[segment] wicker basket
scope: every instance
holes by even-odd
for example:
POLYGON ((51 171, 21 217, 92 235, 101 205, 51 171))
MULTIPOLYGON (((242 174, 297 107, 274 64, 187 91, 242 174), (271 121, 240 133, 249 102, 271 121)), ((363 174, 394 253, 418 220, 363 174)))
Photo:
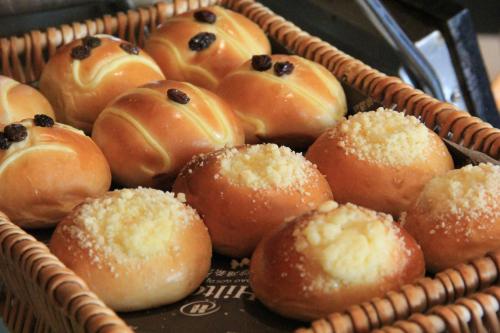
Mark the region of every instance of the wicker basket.
MULTIPOLYGON (((171 3, 160 3, 148 8, 130 11, 57 28, 48 28, 46 32, 30 31, 23 36, 0 39, 1 73, 23 82, 37 81, 48 56, 52 56, 58 46, 84 36, 100 33, 113 34, 142 46, 147 32, 155 29, 157 24, 169 17, 193 9, 213 4, 220 4, 241 13, 256 22, 272 38, 288 50, 323 65, 346 85, 387 106, 397 105, 398 109, 415 116, 440 135, 464 147, 483 152, 498 160, 500 152, 500 131, 479 119, 459 110, 453 105, 441 102, 405 84, 398 78, 387 76, 343 53, 324 41, 310 35, 254 0, 175 0, 171 3)), ((372 300, 313 322, 310 329, 298 329, 297 333, 368 332, 372 330, 379 332, 500 332, 500 251, 440 273, 433 278, 425 278, 396 292, 390 292, 385 297, 372 300)), ((133 332, 122 320, 90 291, 84 282, 70 271, 48 251, 47 247, 9 221, 0 213, 0 273, 6 285, 6 296, 3 319, 12 332, 133 332)))

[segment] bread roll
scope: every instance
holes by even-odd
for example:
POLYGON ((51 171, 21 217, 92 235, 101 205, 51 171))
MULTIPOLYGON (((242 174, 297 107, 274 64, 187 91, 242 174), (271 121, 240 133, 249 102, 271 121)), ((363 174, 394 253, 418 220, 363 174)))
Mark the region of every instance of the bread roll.
POLYGON ((330 72, 320 65, 297 56, 279 55, 266 56, 262 55, 254 57, 226 76, 217 89, 217 93, 231 105, 242 122, 245 130, 246 140, 249 144, 266 141, 282 144, 301 149, 307 148, 323 131, 332 126, 345 115, 347 108, 344 92, 340 84, 330 72))
POLYGON ((369 208, 397 216, 408 208, 411 203, 418 195, 427 181, 453 168, 453 161, 446 147, 438 135, 428 129, 413 116, 407 116, 394 111, 380 108, 376 111, 359 113, 340 123, 320 136, 307 152, 306 157, 318 166, 319 170, 326 175, 336 200, 341 203, 351 202, 369 208))
POLYGON ((0 128, 7 124, 20 121, 29 118, 33 118, 37 114, 44 114, 54 118, 54 112, 51 106, 45 97, 35 89, 27 85, 18 82, 8 77, 0 75, 0 128))
POLYGON ((100 195, 108 191, 111 181, 111 175, 109 167, 103 154, 90 138, 85 136, 84 133, 69 126, 56 123, 49 117, 44 115, 37 115, 34 120, 26 120, 6 126, 0 134, 0 210, 7 214, 12 221, 23 228, 47 228, 56 224, 78 204, 87 198, 100 195))
POLYGON ((131 88, 164 78, 158 65, 143 51, 127 42, 108 35, 96 35, 96 36, 79 39, 61 47, 45 66, 40 79, 40 89, 54 107, 58 121, 71 125, 90 133, 95 119, 108 103, 116 97, 131 88))
POLYGON ((497 76, 493 81, 491 86, 492 88, 493 95, 498 112, 500 113, 500 75, 497 75, 497 76))
POLYGON ((430 271, 436 272, 484 255, 488 252, 500 249, 500 166, 489 164, 481 164, 477 166, 469 165, 457 170, 450 171, 443 175, 434 178, 426 184, 423 190, 402 220, 402 224, 421 246, 425 257, 427 266, 430 271))
POLYGON ((270 44, 264 32, 254 23, 242 15, 218 6, 213 6, 199 10, 191 11, 169 19, 165 22, 146 40, 145 49, 157 62, 168 79, 186 81, 207 89, 214 90, 225 75, 242 64, 254 54, 270 54, 270 44))
POLYGON ((206 90, 187 83, 172 81, 159 81, 130 91, 122 95, 107 107, 98 118, 95 124, 92 137, 101 148, 109 161, 114 178, 119 183, 128 186, 146 186, 163 188, 169 187, 182 167, 196 154, 209 152, 227 146, 244 144, 243 132, 236 118, 227 104, 214 94, 206 90))
POLYGON ((424 276, 424 262, 422 252, 412 237, 396 224, 389 215, 379 213, 351 204, 339 205, 331 201, 322 205, 315 211, 298 218, 269 234, 260 242, 251 259, 250 274, 250 283, 256 297, 272 310, 284 316, 302 320, 310 320, 326 316, 332 312, 343 311, 349 306, 370 300, 424 276))
POLYGON ((100 198, 89 200, 79 206, 58 225, 50 241, 50 249, 64 264, 82 278, 88 285, 108 306, 117 311, 131 311, 145 309, 178 301, 194 291, 201 283, 209 270, 211 258, 211 243, 206 227, 193 209, 183 204, 171 194, 157 190, 140 188, 119 190, 108 193, 100 198))
POLYGON ((219 253, 234 257, 242 257, 250 255, 261 238, 275 227, 284 223, 289 219, 315 208, 323 202, 332 198, 331 191, 325 179, 311 163, 304 159, 302 155, 292 152, 288 147, 279 147, 273 144, 267 144, 224 149, 205 155, 197 156, 184 167, 174 184, 173 191, 177 193, 184 193, 188 203, 197 210, 208 227, 215 249, 219 253))

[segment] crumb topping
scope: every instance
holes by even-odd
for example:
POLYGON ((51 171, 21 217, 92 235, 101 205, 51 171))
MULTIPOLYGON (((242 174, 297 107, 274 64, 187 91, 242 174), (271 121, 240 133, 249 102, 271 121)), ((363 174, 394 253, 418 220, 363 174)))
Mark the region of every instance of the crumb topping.
POLYGON ((402 113, 388 109, 379 108, 375 111, 365 112, 358 113, 348 118, 341 121, 338 126, 329 131, 330 138, 338 137, 338 145, 348 154, 357 156, 361 160, 380 163, 393 166, 404 165, 408 165, 414 161, 424 159, 429 148, 432 132, 428 129, 416 118, 412 116, 406 116, 402 113))
POLYGON ((471 236, 473 228, 486 228, 489 223, 493 223, 500 218, 500 166, 487 163, 483 163, 476 166, 468 165, 460 169, 453 170, 432 179, 427 183, 419 197, 416 204, 419 210, 423 211, 435 221, 447 221, 451 215, 456 223, 439 223, 429 232, 434 233, 439 229, 443 229, 445 233, 455 232, 471 236), (475 226, 473 222, 481 221, 481 225, 475 226))
POLYGON ((393 224, 391 215, 380 213, 348 203, 340 206, 336 202, 329 201, 321 206, 303 223, 298 225, 293 234, 295 238, 295 249, 309 260, 317 260, 323 269, 331 277, 330 281, 324 278, 314 281, 312 288, 337 288, 344 285, 355 285, 375 282, 384 277, 395 273, 404 258, 401 254, 408 251, 397 228, 393 224))
POLYGON ((189 224, 197 214, 193 209, 181 203, 173 194, 151 189, 139 188, 116 190, 108 193, 102 197, 95 199, 87 199, 73 214, 73 223, 69 225, 63 225, 62 232, 67 234, 78 243, 79 247, 88 250, 94 264, 101 266, 102 262, 111 263, 107 259, 112 258, 119 263, 135 259, 145 259, 166 252, 171 245, 170 239, 175 229, 189 224))
POLYGON ((220 176, 226 177, 231 183, 248 187, 254 190, 276 188, 291 188, 300 189, 308 180, 314 171, 315 167, 312 163, 306 160, 301 154, 293 152, 290 148, 283 146, 280 147, 274 144, 263 144, 248 146, 243 149, 229 148, 224 150, 218 157, 220 161, 220 176))

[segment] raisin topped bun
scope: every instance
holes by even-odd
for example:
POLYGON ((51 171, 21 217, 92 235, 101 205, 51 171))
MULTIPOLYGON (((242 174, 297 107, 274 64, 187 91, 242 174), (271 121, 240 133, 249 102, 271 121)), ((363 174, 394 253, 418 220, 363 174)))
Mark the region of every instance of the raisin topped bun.
POLYGON ((145 49, 157 62, 165 75, 169 79, 181 81, 186 81, 207 89, 214 90, 225 75, 242 64, 254 54, 267 54, 271 51, 269 42, 263 31, 254 23, 242 15, 227 9, 217 6, 214 6, 188 12, 168 19, 146 40, 145 49))
POLYGON ((46 65, 42 73, 40 81, 40 89, 52 104, 56 113, 58 121, 71 125, 90 133, 95 119, 108 103, 116 97, 127 90, 153 81, 165 79, 161 71, 151 57, 137 47, 123 40, 107 35, 98 35, 76 40, 59 48, 46 65))

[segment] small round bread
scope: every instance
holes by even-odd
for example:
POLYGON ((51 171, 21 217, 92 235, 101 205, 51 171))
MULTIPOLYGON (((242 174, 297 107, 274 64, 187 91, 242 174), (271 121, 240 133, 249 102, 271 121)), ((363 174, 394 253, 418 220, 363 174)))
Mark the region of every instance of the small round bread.
POLYGON ((215 249, 218 253, 234 257, 242 257, 250 255, 262 237, 275 227, 284 223, 289 219, 315 208, 322 203, 332 198, 331 191, 326 180, 312 163, 308 162, 302 155, 295 153, 286 147, 279 147, 273 143, 224 149, 205 155, 197 156, 184 167, 173 186, 173 191, 177 193, 185 193, 187 202, 201 215, 209 230, 215 249))
POLYGON ((199 286, 207 274, 210 266, 212 249, 208 232, 203 222, 193 209, 184 204, 170 193, 166 193, 159 190, 141 188, 118 190, 110 192, 99 198, 88 200, 79 206, 58 225, 50 241, 50 249, 64 264, 82 278, 88 285, 108 306, 117 311, 132 311, 145 309, 175 302, 187 296, 199 286))
POLYGON ((98 115, 110 101, 127 90, 153 81, 165 79, 161 71, 151 57, 137 47, 123 40, 107 35, 98 35, 76 40, 58 49, 45 66, 40 79, 40 89, 54 107, 58 121, 71 125, 90 133, 93 124, 98 115))
POLYGON ((247 143, 266 142, 273 142, 301 149, 306 148, 322 133, 328 128, 332 126, 345 115, 347 110, 346 99, 343 89, 335 77, 322 66, 299 56, 281 55, 261 55, 255 56, 240 67, 226 76, 216 92, 231 105, 242 122, 244 127, 247 143))
POLYGON ((212 6, 173 17, 167 20, 146 40, 145 49, 157 62, 168 79, 191 82, 196 85, 207 89, 214 90, 225 75, 242 64, 254 54, 268 54, 271 50, 269 41, 263 31, 254 23, 242 15, 218 6, 212 6))
POLYGON ((95 141, 101 148, 109 161, 114 178, 119 183, 130 187, 138 185, 163 188, 170 186, 180 170, 195 154, 210 152, 225 146, 240 145, 244 143, 244 134, 237 119, 228 105, 216 95, 206 90, 187 83, 172 81, 158 81, 130 91, 122 95, 109 105, 96 120, 92 136, 95 141))
POLYGON ((434 178, 426 184, 418 198, 411 206, 406 214, 402 216, 402 225, 417 241, 421 246, 426 260, 427 268, 431 271, 436 272, 484 255, 488 252, 500 249, 500 166, 489 164, 481 164, 477 166, 469 165, 434 178))
POLYGON ((18 82, 8 77, 0 75, 0 127, 4 124, 8 124, 13 122, 17 122, 28 118, 32 118, 37 114, 44 114, 54 119, 54 112, 48 100, 37 90, 27 85, 18 82))
POLYGON ((413 116, 406 116, 402 113, 386 109, 380 108, 375 111, 358 113, 342 121, 336 126, 321 135, 307 151, 306 157, 318 166, 319 170, 326 175, 336 200, 340 203, 349 202, 396 216, 405 211, 418 195, 427 181, 453 168, 453 160, 446 147, 438 135, 428 129, 413 116))
POLYGON ((491 85, 492 90, 498 112, 500 113, 500 73, 493 81, 491 85))
POLYGON ((7 214, 12 221, 23 228, 46 228, 55 225, 77 205, 87 198, 101 195, 109 189, 111 181, 111 175, 109 166, 103 154, 94 142, 82 132, 69 126, 56 123, 49 117, 45 115, 36 115, 34 120, 26 120, 8 125, 0 133, 0 210, 7 214))
POLYGON ((284 316, 307 321, 345 310, 349 306, 382 296, 389 291, 395 290, 424 276, 425 268, 422 252, 413 238, 392 220, 391 216, 351 204, 342 205, 329 201, 320 206, 317 210, 298 218, 269 234, 259 243, 251 259, 250 272, 250 284, 257 298, 272 310, 284 316))

